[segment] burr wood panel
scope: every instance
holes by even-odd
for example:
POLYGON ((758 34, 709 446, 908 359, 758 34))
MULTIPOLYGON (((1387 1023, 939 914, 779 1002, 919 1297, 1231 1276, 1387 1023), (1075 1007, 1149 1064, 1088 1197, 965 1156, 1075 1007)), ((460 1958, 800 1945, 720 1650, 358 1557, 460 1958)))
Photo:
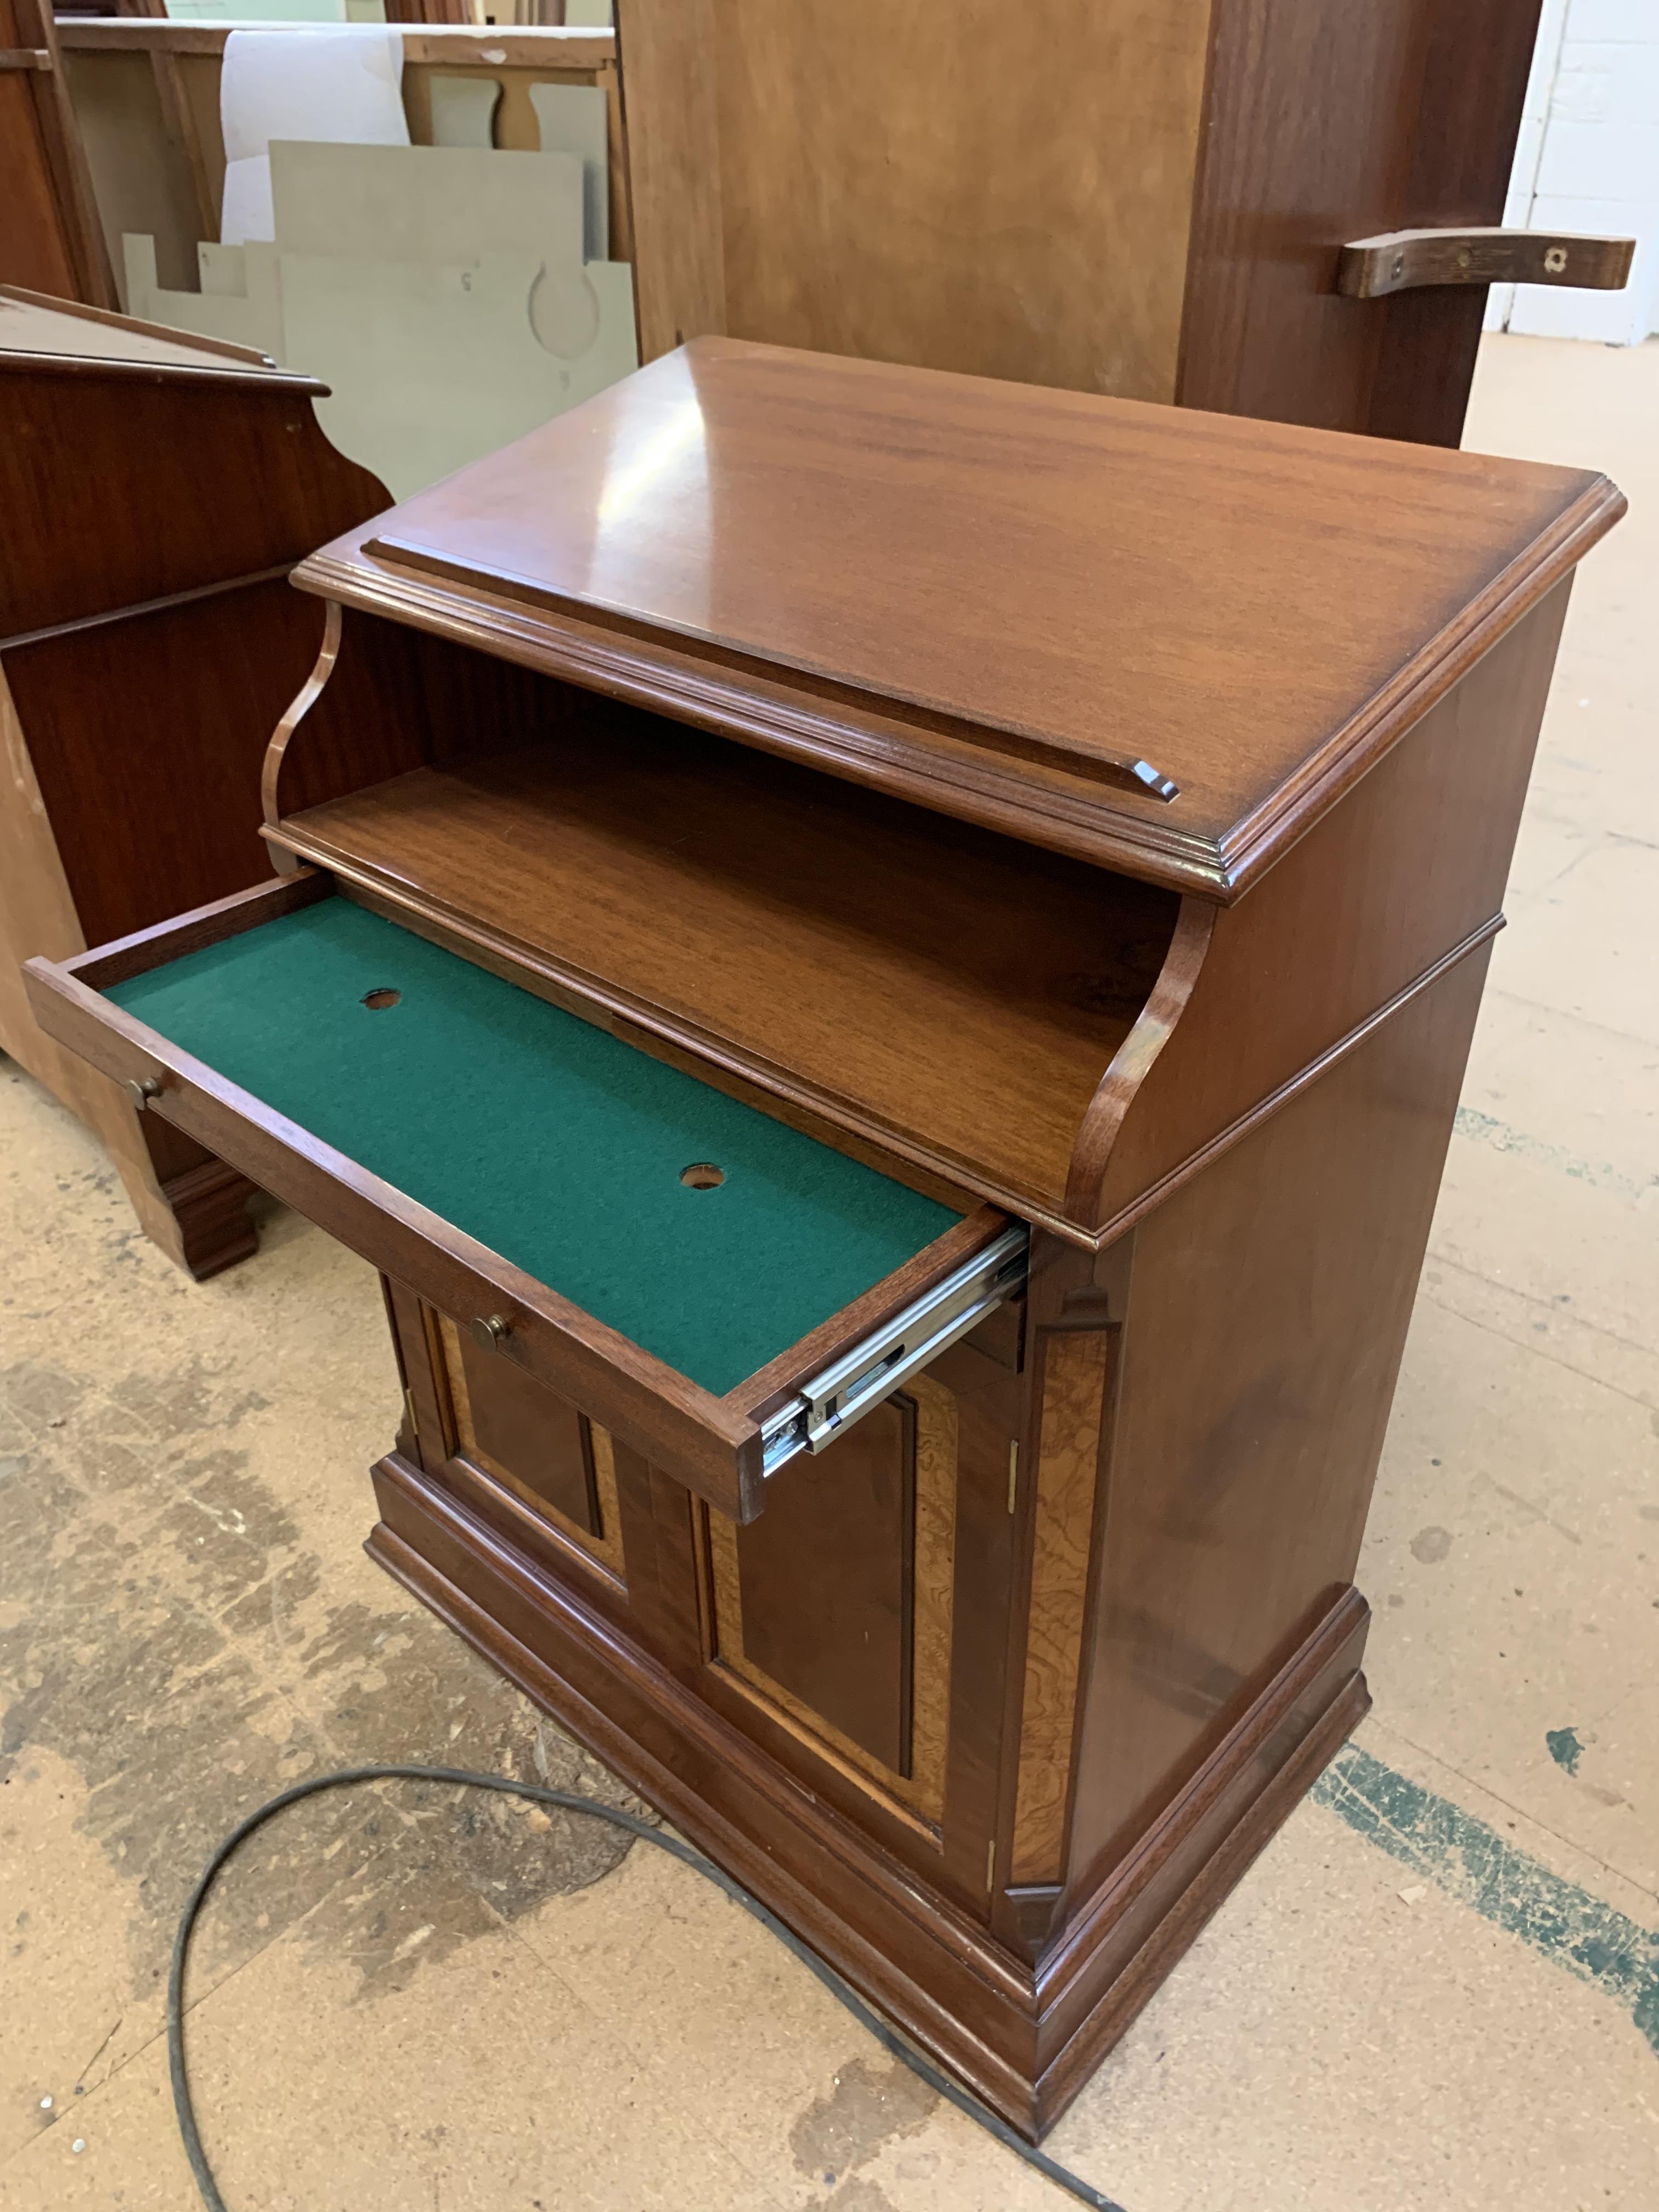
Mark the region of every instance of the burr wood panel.
POLYGON ((1072 1758, 1103 1436, 1117 1338, 1116 1328, 1055 1328, 1042 1331, 1039 1341, 1039 1419, 1032 1553, 1015 1815, 1009 1879, 1015 1884, 1040 1884, 1060 1880, 1073 1770, 1072 1758))

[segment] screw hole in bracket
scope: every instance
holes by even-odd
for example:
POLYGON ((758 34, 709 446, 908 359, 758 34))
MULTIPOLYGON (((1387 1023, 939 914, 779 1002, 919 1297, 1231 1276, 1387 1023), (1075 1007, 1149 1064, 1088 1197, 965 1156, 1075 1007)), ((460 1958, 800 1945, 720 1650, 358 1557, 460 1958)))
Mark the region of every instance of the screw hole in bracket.
POLYGON ((397 989, 388 987, 377 987, 365 994, 361 1002, 366 1008, 375 1012, 396 1006, 400 1001, 401 994, 397 989))
POLYGON ((725 1171, 717 1165, 708 1163, 695 1163, 681 1170, 679 1180, 684 1186, 695 1190, 706 1190, 720 1187, 726 1180, 725 1171))

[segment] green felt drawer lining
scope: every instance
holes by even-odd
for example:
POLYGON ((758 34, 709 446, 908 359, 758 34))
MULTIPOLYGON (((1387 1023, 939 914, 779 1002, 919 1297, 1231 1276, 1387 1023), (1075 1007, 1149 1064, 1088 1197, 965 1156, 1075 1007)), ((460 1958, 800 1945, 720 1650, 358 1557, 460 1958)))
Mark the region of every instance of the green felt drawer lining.
POLYGON ((712 1392, 724 1395, 915 1255, 961 1218, 960 1215, 365 909, 333 896, 108 988, 107 998, 226 1078, 712 1392), (681 1171, 705 1162, 726 1171, 718 1188, 686 1188, 681 1171), (398 1004, 375 1012, 362 1002, 373 990, 396 990, 398 1004))

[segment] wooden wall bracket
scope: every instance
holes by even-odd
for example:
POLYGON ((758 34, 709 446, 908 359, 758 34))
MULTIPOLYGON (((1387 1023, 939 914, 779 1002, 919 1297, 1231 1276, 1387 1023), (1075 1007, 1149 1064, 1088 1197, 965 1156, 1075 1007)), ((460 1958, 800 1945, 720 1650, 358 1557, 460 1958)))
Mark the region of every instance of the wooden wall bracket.
POLYGON ((1384 234, 1343 245, 1339 260, 1335 290, 1352 298, 1376 298, 1421 287, 1519 283, 1611 290, 1626 287, 1637 244, 1634 239, 1492 228, 1409 229, 1384 234))

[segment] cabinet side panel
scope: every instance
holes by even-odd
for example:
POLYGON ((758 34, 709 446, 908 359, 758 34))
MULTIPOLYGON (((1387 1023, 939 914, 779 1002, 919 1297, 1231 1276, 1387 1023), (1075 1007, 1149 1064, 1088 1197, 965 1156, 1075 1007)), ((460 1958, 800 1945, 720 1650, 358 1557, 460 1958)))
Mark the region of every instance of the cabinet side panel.
POLYGON ((1394 210, 1403 205, 1412 166, 1412 109, 1422 82, 1431 0, 1304 0, 1290 8, 1269 0, 1217 0, 1203 148, 1194 214, 1178 398, 1186 406, 1355 431, 1365 428, 1383 326, 1380 315, 1333 292, 1340 243, 1396 227, 1394 210))
POLYGON ((270 874, 270 861, 258 834, 260 770, 273 724, 314 664, 323 631, 323 608, 277 580, 19 647, 6 656, 9 679, 86 941, 99 945, 252 885, 270 874))
POLYGON ((40 1029, 27 1000, 21 970, 24 961, 38 955, 61 961, 87 950, 87 942, 35 773, 25 732, 11 700, 5 661, 0 659, 0 1049, 18 1061, 94 1131, 109 1151, 147 1233, 175 1259, 185 1260, 179 1228, 162 1193, 164 1182, 208 1163, 212 1156, 152 1115, 140 1115, 115 1083, 40 1029))
POLYGON ((1200 975, 1174 1031, 1133 1097, 1107 1159, 1099 1218, 1109 1221, 1260 1106, 1498 915, 1570 588, 1565 580, 1403 738, 1237 905, 1218 913, 1200 975))
MULTIPOLYGON (((17 69, 0 72, 0 189, 6 213, 4 233, 0 234, 0 281, 70 300, 81 296, 71 246, 53 189, 51 161, 39 125, 31 82, 34 71, 17 69)), ((13 33, 4 42, 12 45, 15 33, 9 9, 0 14, 0 34, 13 33)))
POLYGON ((723 269, 716 82, 719 53, 712 0, 617 0, 616 16, 641 362, 648 362, 695 337, 726 331, 726 308, 723 269))
POLYGON ((949 9, 894 8, 882 0, 714 0, 727 331, 732 335, 809 349, 1164 402, 1172 399, 1211 0, 953 0, 949 9))
MULTIPOLYGON (((1399 228, 1490 226, 1502 223, 1540 13, 1540 0, 1459 0, 1459 5, 1434 10, 1423 89, 1418 106, 1413 174, 1399 228)), ((1456 447, 1461 439, 1487 298, 1486 286, 1437 286, 1398 294, 1384 301, 1384 328, 1366 428, 1372 434, 1456 447)))
POLYGON ((319 429, 309 395, 282 382, 224 384, 185 370, 159 369, 149 376, 13 368, 3 378, 4 434, 0 448, 0 635, 14 636, 291 563, 390 503, 378 479, 338 454, 319 429))
POLYGON ((1352 1577, 1487 962, 1483 945, 1416 996, 1315 1085, 1194 1178, 1138 1225, 1079 1760, 1071 1869, 1090 1881, 1142 1831, 1352 1577))

